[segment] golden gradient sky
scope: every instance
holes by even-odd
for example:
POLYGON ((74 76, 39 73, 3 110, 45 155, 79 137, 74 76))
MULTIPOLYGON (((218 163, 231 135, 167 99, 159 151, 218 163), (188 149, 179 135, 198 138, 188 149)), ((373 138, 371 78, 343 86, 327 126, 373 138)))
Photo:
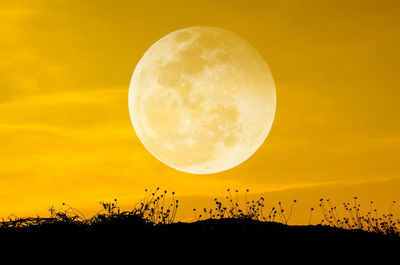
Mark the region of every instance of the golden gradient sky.
POLYGON ((269 1, 131 1, 46 1, 0 1, 0 217, 7 217, 11 212, 20 216, 46 212, 47 207, 65 202, 88 212, 98 209, 98 201, 116 198, 128 206, 143 195, 143 189, 159 186, 171 190, 182 196, 181 218, 187 218, 188 210, 217 196, 224 196, 226 188, 250 189, 254 193, 262 193, 270 201, 297 199, 299 204, 294 222, 303 223, 306 217, 300 210, 310 208, 323 195, 339 202, 358 196, 367 201, 375 199, 385 211, 393 200, 399 200, 400 180, 400 88, 400 1, 287 1, 283 0, 269 1), (273 74, 277 90, 277 111, 270 135, 260 149, 248 161, 233 169, 212 175, 195 175, 179 172, 162 164, 144 148, 134 133, 129 116, 127 99, 130 80, 135 66, 145 51, 157 40, 176 29, 195 25, 213 26, 225 28, 247 39, 265 58, 273 74))

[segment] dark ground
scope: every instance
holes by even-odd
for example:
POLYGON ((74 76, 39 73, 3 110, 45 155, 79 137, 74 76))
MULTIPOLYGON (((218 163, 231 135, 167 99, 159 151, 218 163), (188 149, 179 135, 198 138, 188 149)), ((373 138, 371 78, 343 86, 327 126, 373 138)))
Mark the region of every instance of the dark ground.
POLYGON ((13 263, 20 259, 41 260, 46 259, 53 263, 72 262, 80 264, 84 261, 90 264, 100 261, 107 261, 112 264, 122 262, 132 264, 266 264, 278 262, 284 264, 291 262, 324 263, 353 263, 358 264, 366 260, 375 260, 381 264, 385 261, 394 258, 391 263, 398 264, 400 251, 400 237, 384 235, 356 230, 347 230, 318 225, 314 226, 288 226, 280 223, 249 221, 244 221, 232 219, 198 221, 194 223, 175 223, 167 225, 155 226, 139 221, 135 223, 119 221, 89 226, 82 226, 71 224, 51 224, 28 228, 8 229, 0 230, 0 255, 4 261, 8 257, 12 258, 13 263))

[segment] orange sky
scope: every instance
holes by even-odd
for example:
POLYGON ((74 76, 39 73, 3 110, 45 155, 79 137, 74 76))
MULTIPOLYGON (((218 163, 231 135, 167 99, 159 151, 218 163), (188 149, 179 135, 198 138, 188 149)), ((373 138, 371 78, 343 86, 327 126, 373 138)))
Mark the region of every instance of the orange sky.
POLYGON ((309 217, 303 210, 316 205, 319 198, 328 196, 339 203, 357 196, 366 201, 375 200, 384 211, 393 200, 397 200, 400 187, 400 103, 399 75, 400 65, 400 3, 396 1, 205 1, 51 1, 0 1, 0 217, 6 217, 11 213, 21 216, 47 213, 47 207, 65 202, 91 213, 98 209, 98 201, 116 198, 127 207, 143 196, 145 188, 160 186, 182 196, 180 219, 189 219, 191 208, 212 201, 213 196, 224 196, 226 188, 250 189, 255 194, 263 193, 269 202, 299 200, 293 223, 303 223, 309 217), (148 48, 161 37, 177 29, 196 25, 222 27, 244 37, 264 56, 273 74, 277 90, 277 112, 271 132, 264 144, 248 161, 233 169, 218 174, 204 175, 186 174, 167 167, 149 154, 136 137, 129 117, 127 99, 130 79, 137 62, 148 48))

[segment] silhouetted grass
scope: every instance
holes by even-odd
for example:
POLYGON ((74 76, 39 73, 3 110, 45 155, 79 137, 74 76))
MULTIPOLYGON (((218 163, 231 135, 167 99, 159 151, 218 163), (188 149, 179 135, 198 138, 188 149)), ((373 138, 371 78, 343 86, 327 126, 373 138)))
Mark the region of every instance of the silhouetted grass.
MULTIPOLYGON (((343 207, 344 215, 340 217, 337 206, 332 205, 331 199, 320 199, 319 205, 323 218, 320 223, 332 227, 344 229, 353 229, 360 230, 388 235, 400 236, 400 218, 395 219, 392 210, 397 201, 392 202, 389 212, 385 214, 378 214, 378 210, 373 207, 373 201, 370 202, 369 210, 364 216, 360 210, 361 206, 358 202, 358 198, 354 197, 353 204, 346 202, 343 203, 343 207)), ((245 206, 243 207, 239 204, 238 197, 238 190, 235 190, 235 196, 232 196, 232 192, 229 188, 224 202, 215 198, 215 207, 210 209, 204 208, 201 212, 197 214, 197 210, 193 208, 195 220, 231 218, 239 220, 255 220, 265 222, 279 222, 283 224, 288 224, 293 212, 293 208, 298 200, 293 200, 288 211, 285 211, 282 202, 278 202, 278 204, 269 209, 265 208, 263 196, 257 200, 247 201, 248 188, 246 191, 245 198, 245 206)), ((309 225, 311 225, 312 214, 315 208, 310 208, 309 225)))
MULTIPOLYGON (((356 254, 357 249, 371 253, 378 253, 378 249, 386 251, 400 247, 399 220, 395 221, 391 206, 389 213, 380 215, 371 202, 370 211, 365 215, 361 215, 360 206, 356 197, 353 204, 343 203, 345 215, 340 217, 338 209, 328 200, 320 199, 320 208, 324 219, 317 225, 300 226, 288 225, 297 201, 293 200, 286 209, 281 201, 267 210, 263 196, 257 200, 248 200, 249 189, 245 192, 243 206, 239 202, 239 191, 227 189, 227 196, 222 199, 214 199, 215 206, 209 209, 205 208, 201 210, 193 209, 193 222, 185 223, 175 221, 178 205, 174 192, 169 193, 158 188, 153 191, 146 190, 144 198, 130 210, 122 211, 116 199, 111 202, 100 202, 101 210, 91 218, 87 218, 82 212, 64 203, 64 210, 49 208, 50 217, 38 217, 19 218, 13 215, 0 222, 0 256, 4 258, 8 255, 18 256, 21 252, 32 257, 39 254, 40 258, 68 258, 72 262, 76 262, 76 258, 82 255, 91 259, 108 260, 115 264, 119 257, 132 260, 132 264, 248 264, 253 261, 264 265, 266 259, 270 260, 275 256, 285 256, 289 251, 297 262, 300 256, 311 251, 340 257, 342 250, 350 250, 356 254)), ((311 224, 313 210, 311 209, 309 220, 311 224)))
POLYGON ((63 203, 67 208, 63 210, 57 210, 52 205, 49 209, 50 217, 45 218, 37 216, 38 217, 19 218, 14 215, 10 215, 7 221, 3 219, 0 223, 0 230, 13 230, 30 228, 40 226, 57 225, 90 226, 94 226, 102 224, 122 222, 129 223, 144 223, 153 225, 168 224, 173 223, 178 207, 178 200, 175 200, 175 194, 173 191, 171 194, 172 201, 167 199, 167 191, 160 192, 159 188, 152 191, 145 190, 145 197, 139 202, 135 206, 132 210, 126 211, 121 211, 117 204, 117 199, 111 202, 99 202, 102 208, 97 214, 90 218, 86 218, 84 214, 77 209, 63 203))
MULTIPOLYGON (((100 202, 101 210, 91 218, 86 218, 84 214, 77 209, 65 204, 66 208, 62 210, 57 210, 53 206, 49 208, 50 217, 34 217, 20 218, 14 215, 10 215, 7 220, 0 221, 0 231, 8 230, 8 231, 42 226, 57 225, 68 225, 80 227, 86 227, 125 222, 133 224, 166 225, 174 223, 179 201, 175 199, 175 193, 168 194, 167 190, 161 191, 157 188, 153 191, 145 190, 145 197, 136 204, 132 210, 122 212, 117 203, 117 199, 111 202, 100 202)), ((328 199, 320 199, 319 205, 323 218, 319 224, 342 229, 351 229, 396 236, 400 236, 400 219, 395 219, 392 209, 396 202, 393 201, 388 213, 382 215, 374 206, 374 202, 370 201, 369 210, 364 216, 360 210, 361 206, 358 202, 358 198, 354 196, 354 201, 350 203, 346 202, 342 203, 344 214, 340 215, 337 207, 328 199)), ((287 225, 291 218, 294 207, 297 201, 293 200, 287 212, 281 202, 269 209, 266 208, 264 203, 265 199, 261 197, 257 200, 247 201, 249 190, 246 190, 244 206, 240 205, 238 198, 238 189, 233 192, 228 188, 225 200, 214 199, 215 207, 201 210, 193 209, 194 221, 215 220, 225 219, 243 221, 275 222, 287 225)), ((310 208, 309 226, 311 223, 314 208, 310 208)))
POLYGON ((361 212, 361 206, 358 202, 358 197, 354 197, 352 203, 346 202, 343 203, 344 214, 340 216, 337 210, 337 207, 333 205, 329 199, 320 199, 319 207, 320 207, 324 218, 320 223, 326 223, 330 226, 345 229, 356 229, 388 235, 393 235, 400 236, 400 219, 395 219, 392 210, 393 206, 397 201, 392 202, 389 212, 385 214, 380 214, 376 208, 374 208, 374 202, 371 200, 368 211, 364 216, 361 212))
POLYGON ((235 190, 235 196, 233 197, 230 189, 227 190, 228 195, 225 197, 225 201, 222 201, 216 198, 214 199, 216 207, 208 209, 203 207, 202 213, 196 214, 197 209, 193 209, 195 218, 195 220, 214 219, 221 219, 226 218, 242 220, 253 220, 265 222, 278 222, 280 217, 280 222, 287 225, 292 215, 293 207, 297 201, 293 200, 288 213, 286 213, 281 202, 280 201, 276 207, 272 207, 267 213, 264 204, 265 199, 261 197, 257 200, 247 201, 249 189, 246 190, 245 197, 245 204, 243 208, 239 203, 238 196, 239 190, 235 190))

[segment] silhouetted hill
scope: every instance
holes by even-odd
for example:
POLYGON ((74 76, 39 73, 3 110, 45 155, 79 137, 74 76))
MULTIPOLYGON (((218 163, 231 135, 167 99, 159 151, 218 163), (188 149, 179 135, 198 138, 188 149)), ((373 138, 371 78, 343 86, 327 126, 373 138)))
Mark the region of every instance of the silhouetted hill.
POLYGON ((320 225, 314 226, 290 226, 274 222, 263 222, 247 219, 226 218, 217 220, 211 219, 189 223, 175 223, 154 225, 138 217, 107 219, 100 223, 93 223, 89 225, 74 223, 58 222, 18 228, 0 228, 0 252, 3 261, 10 256, 14 261, 22 256, 35 260, 43 259, 56 261, 79 262, 86 261, 90 263, 102 260, 108 260, 115 264, 122 261, 132 264, 250 264, 256 262, 260 264, 267 264, 273 261, 285 264, 289 261, 297 262, 322 263, 340 262, 345 264, 350 261, 360 262, 366 259, 378 259, 382 261, 398 254, 400 250, 400 237, 358 230, 349 230, 320 225))

